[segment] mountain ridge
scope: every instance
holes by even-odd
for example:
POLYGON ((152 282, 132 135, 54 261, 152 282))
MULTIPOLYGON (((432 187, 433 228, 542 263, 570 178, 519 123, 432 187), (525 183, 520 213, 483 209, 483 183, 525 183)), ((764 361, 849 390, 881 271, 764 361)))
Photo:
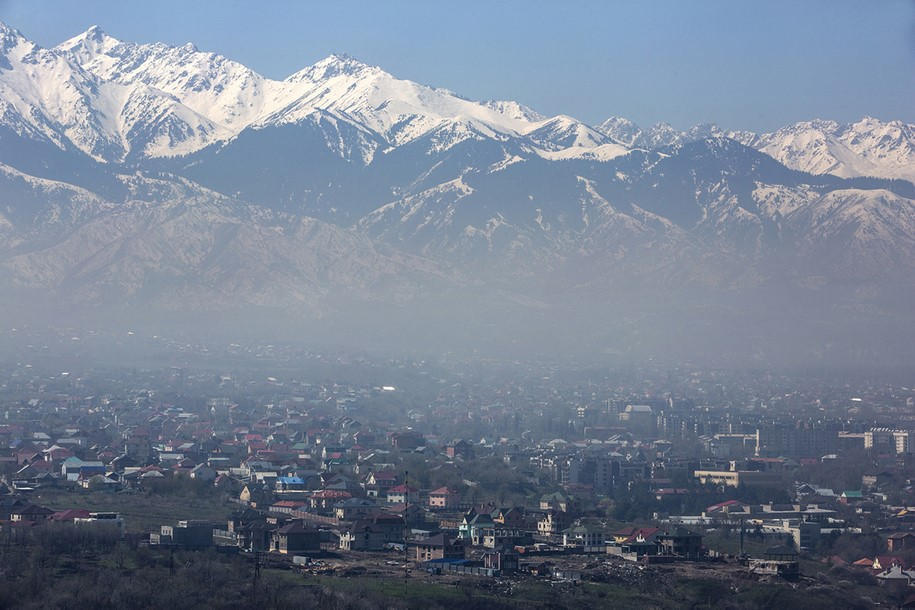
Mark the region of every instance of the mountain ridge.
POLYGON ((915 294, 915 151, 912 124, 866 118, 847 125, 825 120, 801 122, 764 135, 700 124, 683 132, 663 123, 646 130, 618 116, 594 127, 565 114, 547 117, 516 101, 471 101, 447 91, 402 79, 345 55, 332 55, 281 80, 268 79, 240 63, 193 47, 122 42, 96 27, 46 50, 7 26, 0 26, 0 280, 6 294, 43 294, 89 306, 110 303, 215 311, 247 306, 326 316, 346 302, 398 308, 435 297, 428 317, 457 313, 442 301, 466 302, 466 312, 526 312, 517 319, 538 320, 546 311, 567 321, 607 309, 624 325, 646 311, 686 316, 674 303, 687 303, 698 324, 707 324, 706 312, 727 302, 734 321, 768 302, 796 304, 797 319, 815 320, 818 310, 837 317, 902 305, 898 294, 915 294), (829 303, 825 309, 803 309, 806 303, 829 303))

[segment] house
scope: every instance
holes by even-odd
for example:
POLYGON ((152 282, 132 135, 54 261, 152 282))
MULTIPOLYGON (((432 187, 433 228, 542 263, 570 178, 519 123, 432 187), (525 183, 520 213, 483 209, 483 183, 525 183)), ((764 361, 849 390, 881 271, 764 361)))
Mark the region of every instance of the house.
POLYGON ((205 548, 213 545, 213 531, 219 528, 221 524, 202 520, 184 520, 178 522, 176 526, 163 525, 158 533, 154 532, 150 534, 150 545, 174 545, 192 549, 205 548))
POLYGON ((525 526, 526 520, 523 507, 512 507, 510 508, 500 508, 492 513, 492 519, 494 523, 509 527, 521 528, 525 526))
POLYGON ((495 527, 481 530, 482 538, 481 542, 483 547, 491 549, 502 548, 512 548, 518 546, 525 546, 533 543, 533 536, 529 533, 517 528, 495 527))
POLYGON ((885 471, 873 474, 866 474, 862 475, 862 487, 865 489, 870 489, 872 490, 892 482, 893 476, 891 473, 885 471))
POLYGON ((5 496, 0 499, 0 521, 6 521, 11 520, 11 514, 21 508, 28 505, 29 502, 20 497, 12 496, 5 496))
POLYGON ((539 508, 545 511, 552 510, 564 512, 572 512, 574 509, 574 499, 556 491, 555 493, 543 495, 540 499, 539 508))
POLYGON ((352 497, 351 493, 341 490, 325 489, 314 492, 308 499, 311 510, 318 512, 332 512, 335 504, 352 497))
POLYGON ((871 565, 872 570, 885 570, 895 565, 898 565, 904 567, 909 567, 904 565, 902 560, 898 557, 887 555, 880 555, 875 557, 871 565))
POLYGON ((730 518, 735 515, 738 516, 749 514, 750 506, 737 500, 729 500, 706 507, 703 515, 709 518, 730 518))
POLYGON ((689 494, 689 490, 685 488, 666 488, 660 488, 655 491, 655 497, 658 502, 667 502, 679 500, 689 494))
POLYGON ((748 571, 752 574, 759 576, 782 578, 788 580, 796 580, 800 574, 797 553, 792 546, 787 545, 779 547, 770 547, 765 553, 763 558, 751 558, 747 560, 748 571))
POLYGON ((404 484, 388 488, 386 497, 388 503, 406 504, 411 503, 415 503, 418 499, 418 492, 419 490, 408 485, 404 484))
POLYGON ((915 548, 915 534, 908 532, 904 532, 902 533, 895 533, 887 537, 887 550, 891 553, 896 553, 915 548))
POLYGON ((660 531, 657 527, 636 528, 626 528, 613 533, 613 545, 607 551, 633 559, 638 559, 647 556, 657 555, 659 550, 656 538, 660 531))
POLYGON ((39 522, 50 518, 54 514, 53 510, 34 504, 29 503, 14 509, 10 511, 10 520, 14 522, 39 522))
POLYGON ((640 435, 650 435, 654 433, 655 429, 656 419, 650 405, 630 405, 626 406, 623 412, 619 413, 619 422, 631 432, 640 435))
POLYGON ((403 451, 410 451, 422 446, 425 444, 425 440, 422 434, 412 430, 408 430, 391 434, 391 443, 394 448, 403 451))
POLYGON ((90 514, 89 510, 79 509, 70 509, 56 512, 49 516, 49 520, 57 522, 67 522, 71 523, 78 518, 88 518, 90 514))
POLYGON ((563 530, 567 528, 571 520, 570 515, 564 511, 550 510, 538 521, 538 533, 543 536, 559 536, 563 530))
POLYGON ((380 550, 386 544, 404 541, 405 522, 401 517, 385 513, 376 513, 363 519, 357 520, 347 531, 351 533, 349 544, 356 545, 350 550, 380 550), (361 535, 360 539, 353 538, 357 534, 361 535), (381 544, 376 549, 375 544, 381 544), (369 528, 368 532, 364 528, 369 528), (364 544, 369 546, 363 547, 364 544))
POLYGON ((485 553, 483 559, 485 568, 494 570, 504 575, 513 573, 518 571, 519 567, 519 557, 518 553, 508 550, 493 550, 485 553))
POLYGON ((401 522, 405 521, 409 527, 412 527, 424 529, 428 527, 427 516, 426 510, 421 506, 417 504, 386 504, 384 508, 385 513, 395 516, 401 520, 401 522))
POLYGON ((374 524, 369 520, 357 520, 352 526, 341 531, 339 539, 339 545, 341 549, 349 551, 379 551, 384 549, 385 544, 389 542, 389 537, 383 528, 374 524))
POLYGON ((334 506, 334 515, 337 519, 344 520, 351 520, 361 518, 367 516, 374 510, 376 506, 374 502, 368 499, 360 498, 349 498, 338 502, 334 506))
MULTIPOLYGON (((266 551, 270 548, 273 527, 267 525, 265 516, 261 512, 247 508, 234 514, 229 518, 225 535, 226 541, 217 541, 217 544, 230 544, 251 552, 266 551)), ((223 534, 217 530, 214 534, 214 541, 223 534)))
POLYGON ((205 463, 201 463, 193 467, 190 471, 189 475, 191 479, 207 482, 213 482, 217 477, 217 471, 205 463))
POLYGON ((375 472, 371 472, 366 478, 364 485, 366 491, 366 495, 370 497, 386 497, 388 489, 397 485, 397 477, 395 472, 390 470, 382 470, 375 472))
POLYGON ((447 445, 445 452, 448 457, 453 459, 458 457, 467 460, 473 459, 474 455, 474 448, 468 441, 461 439, 447 445))
POLYGON ((456 491, 445 486, 429 492, 429 497, 428 502, 430 510, 451 510, 457 508, 460 503, 461 495, 456 491))
POLYGON ((68 457, 61 463, 61 477, 69 481, 75 481, 81 478, 85 478, 94 474, 104 474, 106 469, 105 465, 99 461, 84 461, 76 457, 68 457))
POLYGON ((483 530, 493 528, 494 524, 489 513, 483 512, 478 513, 472 508, 464 517, 459 528, 459 535, 463 540, 471 542, 473 544, 482 544, 483 530))
POLYGON ((282 476, 277 478, 274 485, 275 489, 278 493, 293 491, 303 491, 307 490, 305 480, 296 476, 282 476))
POLYGON ((839 498, 839 502, 846 505, 855 504, 860 502, 864 499, 862 491, 858 490, 846 490, 841 494, 839 498))
POLYGON ((307 506, 307 502, 300 500, 281 500, 270 505, 269 512, 274 513, 292 514, 297 511, 302 510, 307 506))
POLYGON ((271 550, 283 554, 292 554, 320 550, 320 534, 317 529, 307 526, 300 519, 289 523, 277 529, 272 536, 271 550))
POLYGON ((702 536, 694 533, 682 527, 678 527, 674 532, 666 532, 657 534, 656 539, 662 554, 688 559, 696 560, 699 559, 702 553, 702 536))
POLYGON ((458 538, 453 538, 441 533, 409 544, 413 551, 410 555, 414 561, 420 562, 438 559, 463 559, 465 555, 465 549, 463 541, 458 538))
POLYGON ((581 525, 566 528, 562 533, 564 546, 577 546, 590 547, 599 546, 604 543, 604 535, 602 529, 581 525))
POLYGON ((268 505, 272 502, 273 494, 262 485, 256 484, 247 484, 242 490, 239 495, 239 500, 244 503, 248 504, 255 508, 268 505))
POLYGON ((112 473, 109 475, 96 474, 85 478, 81 477, 78 482, 79 486, 86 489, 97 489, 95 490, 107 489, 112 490, 120 486, 118 474, 112 473))
POLYGON ((895 564, 885 570, 875 575, 880 585, 898 587, 901 589, 906 588, 915 580, 915 571, 904 569, 901 565, 895 564))

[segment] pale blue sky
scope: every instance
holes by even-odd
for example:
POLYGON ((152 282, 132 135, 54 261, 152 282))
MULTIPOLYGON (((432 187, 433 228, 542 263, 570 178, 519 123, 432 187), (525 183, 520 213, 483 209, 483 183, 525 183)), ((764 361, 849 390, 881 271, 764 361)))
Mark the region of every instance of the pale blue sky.
POLYGON ((51 46, 96 24, 117 38, 142 42, 195 43, 199 48, 229 56, 270 77, 281 78, 333 52, 345 52, 403 78, 442 87, 474 99, 515 99, 547 114, 565 113, 596 123, 613 114, 647 125, 662 120, 682 128, 700 122, 716 122, 725 127, 766 130, 794 121, 818 117, 849 121, 865 115, 915 122, 915 3, 908 1, 796 1, 654 1, 612 2, 608 0, 442 2, 397 0, 314 2, 210 0, 0 0, 0 18, 43 45, 51 46))

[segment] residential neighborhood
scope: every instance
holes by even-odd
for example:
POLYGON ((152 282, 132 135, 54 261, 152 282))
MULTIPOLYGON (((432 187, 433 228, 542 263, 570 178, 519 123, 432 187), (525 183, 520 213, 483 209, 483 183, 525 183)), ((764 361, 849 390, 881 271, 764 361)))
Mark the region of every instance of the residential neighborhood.
POLYGON ((636 391, 637 385, 562 382, 525 375, 503 386, 421 363, 410 364, 421 383, 414 396, 403 384, 393 389, 349 382, 261 381, 236 374, 203 375, 188 371, 148 372, 140 390, 129 375, 102 391, 93 375, 41 376, 20 368, 6 371, 0 440, 3 444, 2 526, 11 537, 57 524, 109 526, 134 545, 165 552, 216 552, 281 565, 302 573, 335 574, 357 568, 376 575, 524 582, 605 582, 612 574, 662 572, 683 579, 698 569, 726 582, 735 578, 773 586, 810 586, 839 571, 865 590, 902 604, 915 590, 915 464, 903 431, 912 424, 912 389, 866 387, 846 401, 842 389, 799 390, 766 395, 755 381, 725 393, 717 373, 695 372, 666 390, 636 391))

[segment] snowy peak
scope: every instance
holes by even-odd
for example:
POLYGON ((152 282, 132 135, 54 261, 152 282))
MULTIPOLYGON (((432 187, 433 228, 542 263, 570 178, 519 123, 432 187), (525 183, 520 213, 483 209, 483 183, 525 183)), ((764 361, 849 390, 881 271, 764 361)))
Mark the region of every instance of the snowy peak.
MULTIPOLYGON (((214 124, 230 129, 229 135, 235 134, 263 114, 264 101, 272 96, 265 89, 266 79, 243 65, 215 53, 201 52, 191 43, 180 46, 170 46, 162 43, 142 44, 121 42, 91 27, 88 31, 58 46, 56 50, 99 78, 130 87, 141 85, 152 87, 173 96, 182 104, 214 124)), ((211 142, 202 140, 199 145, 204 146, 211 142)))
POLYGON ((172 157, 196 153, 212 145, 225 146, 246 130, 262 130, 307 122, 320 123, 328 149, 350 160, 343 151, 360 151, 362 162, 371 163, 377 150, 385 152, 417 142, 427 156, 450 150, 462 142, 487 140, 512 147, 511 155, 538 156, 551 160, 582 159, 606 161, 636 148, 657 149, 708 138, 731 138, 763 152, 794 169, 843 177, 868 176, 915 180, 915 126, 898 121, 885 122, 868 116, 848 126, 829 120, 803 121, 768 134, 726 131, 715 125, 699 125, 682 132, 663 122, 646 129, 620 117, 612 117, 596 128, 565 115, 546 117, 514 101, 470 101, 451 92, 399 78, 345 54, 333 54, 281 80, 268 79, 240 63, 214 53, 199 50, 191 43, 179 46, 122 42, 95 26, 51 49, 43 49, 6 24, 0 24, 0 124, 19 135, 52 142, 61 149, 77 148, 97 160, 119 163, 130 159, 172 157))
POLYGON ((528 137, 545 149, 550 150, 573 147, 596 147, 608 142, 608 136, 602 134, 593 128, 567 115, 560 115, 532 125, 530 131, 527 132, 528 137))
POLYGON ((700 124, 682 132, 665 123, 659 123, 645 131, 625 118, 611 117, 599 125, 599 131, 631 147, 657 148, 681 144, 703 139, 726 137, 766 153, 791 168, 815 174, 830 174, 842 177, 855 177, 864 176, 907 180, 915 183, 915 126, 901 121, 884 121, 871 117, 865 117, 855 123, 843 124, 833 120, 817 119, 794 123, 771 133, 758 134, 747 131, 726 131, 713 124, 700 124))
MULTIPOLYGON (((133 90, 143 86, 172 97, 175 105, 168 113, 161 101, 153 106, 163 112, 132 112, 128 118, 109 121, 126 151, 105 160, 118 161, 126 155, 165 157, 192 153, 216 142, 227 142, 249 128, 258 130, 316 120, 351 123, 350 133, 363 133, 394 148, 425 138, 430 153, 443 151, 469 139, 516 140, 536 153, 564 151, 567 158, 592 150, 591 158, 607 158, 608 151, 599 148, 611 142, 616 156, 618 145, 613 139, 571 117, 559 116, 549 119, 514 101, 475 102, 448 91, 401 79, 343 53, 331 55, 281 81, 270 80, 242 65, 217 54, 198 51, 193 45, 138 44, 121 42, 95 26, 56 47, 53 52, 100 81, 128 89, 117 98, 102 101, 107 117, 120 117, 125 101, 155 92, 133 90), (157 121, 149 125, 137 124, 137 120, 157 121), (143 142, 134 142, 138 134, 146 134, 143 142)), ((370 159, 374 155, 364 143, 355 146, 366 151, 362 159, 370 159)), ((331 148, 337 152, 353 146, 334 142, 331 148)))
POLYGON ((611 117, 599 125, 597 129, 602 133, 629 147, 634 147, 639 145, 642 131, 636 124, 629 120, 621 117, 611 117))
POLYGON ((818 120, 795 123, 770 134, 761 134, 753 145, 792 168, 819 174, 828 173, 843 177, 868 176, 903 179, 915 182, 915 126, 899 121, 886 122, 870 117, 865 117, 857 122, 844 125, 834 121, 818 120))
MULTIPOLYGON (((305 81, 312 83, 332 78, 336 76, 346 76, 359 77, 364 76, 369 72, 384 73, 379 67, 366 64, 347 54, 331 54, 331 55, 287 77, 286 82, 296 83, 305 81)), ((391 76, 385 72, 385 76, 391 76)))
POLYGON ((97 25, 93 25, 84 32, 62 43, 55 49, 68 55, 82 66, 97 57, 108 53, 115 47, 120 44, 120 41, 110 36, 97 25))
POLYGON ((543 115, 526 106, 515 101, 496 100, 482 101, 482 105, 495 111, 511 119, 519 121, 534 122, 542 121, 547 118, 543 115))
MULTIPOLYGON (((5 55, 11 53, 15 53, 17 57, 21 57, 27 53, 37 48, 36 44, 26 38, 19 30, 15 29, 0 21, 0 54, 5 55)), ((0 60, 0 69, 9 69, 8 65, 4 65, 0 60)))

